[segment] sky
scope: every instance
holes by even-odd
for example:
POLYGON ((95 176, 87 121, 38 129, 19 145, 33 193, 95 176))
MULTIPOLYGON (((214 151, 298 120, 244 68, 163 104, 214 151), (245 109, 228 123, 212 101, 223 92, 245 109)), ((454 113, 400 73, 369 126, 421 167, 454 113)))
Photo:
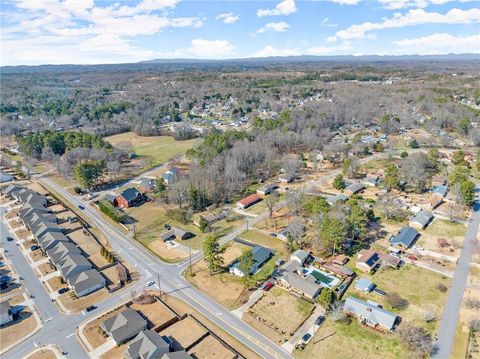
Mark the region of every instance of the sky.
POLYGON ((186 0, 137 0, 121 1, 83 0, 2 0, 0 11, 1 31, 0 39, 1 65, 79 64, 124 63, 162 58, 220 59, 277 56, 318 55, 391 55, 467 53, 480 53, 480 0, 281 0, 261 1, 239 0, 208 1, 186 0))

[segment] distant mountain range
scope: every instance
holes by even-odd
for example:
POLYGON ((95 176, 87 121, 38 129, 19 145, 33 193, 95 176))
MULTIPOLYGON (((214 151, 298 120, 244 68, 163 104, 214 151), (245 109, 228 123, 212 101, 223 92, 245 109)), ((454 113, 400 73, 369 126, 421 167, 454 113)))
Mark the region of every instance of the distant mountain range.
POLYGON ((300 64, 307 65, 305 64, 346 65, 361 64, 412 63, 436 63, 469 62, 479 63, 480 58, 480 54, 468 54, 426 55, 412 55, 390 56, 371 55, 355 56, 351 55, 333 56, 297 56, 275 57, 249 58, 227 59, 221 60, 199 59, 156 59, 134 63, 87 65, 75 65, 73 64, 51 65, 52 64, 33 66, 22 65, 18 66, 6 66, 0 67, 1 74, 26 73, 39 73, 44 72, 58 73, 103 72, 132 71, 152 71, 159 70, 159 66, 163 69, 172 71, 191 68, 194 69, 206 69, 210 67, 218 68, 223 66, 230 67, 239 67, 246 66, 251 67, 271 65, 300 64))

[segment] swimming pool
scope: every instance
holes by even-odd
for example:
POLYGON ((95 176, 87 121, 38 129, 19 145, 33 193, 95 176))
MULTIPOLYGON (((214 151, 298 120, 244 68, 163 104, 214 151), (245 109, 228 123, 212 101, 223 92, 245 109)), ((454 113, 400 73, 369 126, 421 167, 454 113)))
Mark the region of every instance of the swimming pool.
POLYGON ((336 286, 339 282, 340 280, 336 277, 328 273, 326 273, 318 269, 313 267, 308 267, 310 268, 303 268, 302 271, 304 275, 310 275, 316 279, 316 283, 321 285, 325 287, 332 288, 336 286))

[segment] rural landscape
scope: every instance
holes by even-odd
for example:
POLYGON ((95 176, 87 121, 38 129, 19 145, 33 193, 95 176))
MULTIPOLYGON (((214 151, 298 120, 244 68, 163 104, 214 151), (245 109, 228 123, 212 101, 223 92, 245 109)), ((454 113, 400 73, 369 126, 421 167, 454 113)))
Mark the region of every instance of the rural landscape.
MULTIPOLYGON (((0 140, 0 357, 7 358, 211 359, 216 358, 432 358, 436 359, 479 358, 480 352, 480 71, 478 44, 471 52, 353 56, 349 53, 329 56, 308 53, 216 58, 181 55, 144 61, 72 61, 30 63, 14 56, 1 69, 0 140)), ((110 19, 132 18, 138 27, 158 10, 171 17, 177 4, 142 0, 137 4, 68 8, 71 18, 110 12, 110 19)), ((304 3, 288 0, 259 3, 256 18, 299 16, 304 3)), ((285 32, 291 27, 271 22, 248 36, 255 42, 267 32, 285 32)), ((346 35, 326 18, 321 25, 333 32, 327 43, 346 35)), ((385 0, 381 11, 401 10, 404 3, 385 0)), ((344 9, 355 3, 332 1, 314 5, 344 9)), ((22 3, 12 10, 34 14, 38 5, 22 3)), ((226 24, 236 24, 234 13, 225 13, 214 20, 226 24)), ((405 15, 430 10, 412 1, 405 15)), ((454 2, 455 11, 468 13, 476 8, 454 2)), ((65 29, 49 30, 57 36, 74 36, 65 29)), ((168 18, 174 24, 183 24, 188 18, 168 18)))

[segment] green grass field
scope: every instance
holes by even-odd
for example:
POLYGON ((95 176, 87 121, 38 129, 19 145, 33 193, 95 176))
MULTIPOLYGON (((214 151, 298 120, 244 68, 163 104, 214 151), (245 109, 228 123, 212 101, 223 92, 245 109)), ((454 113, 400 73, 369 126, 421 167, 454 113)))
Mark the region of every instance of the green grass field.
POLYGON ((434 236, 442 237, 443 238, 464 237, 466 232, 466 227, 464 224, 451 222, 443 219, 436 219, 431 225, 426 228, 425 233, 434 236))
POLYGON ((182 141, 178 141, 171 137, 167 136, 153 136, 147 137, 143 136, 139 136, 131 132, 105 137, 105 140, 115 146, 122 142, 130 142, 135 152, 140 158, 150 160, 149 167, 153 167, 166 162, 180 155, 182 155, 200 141, 199 139, 194 139, 182 141))

